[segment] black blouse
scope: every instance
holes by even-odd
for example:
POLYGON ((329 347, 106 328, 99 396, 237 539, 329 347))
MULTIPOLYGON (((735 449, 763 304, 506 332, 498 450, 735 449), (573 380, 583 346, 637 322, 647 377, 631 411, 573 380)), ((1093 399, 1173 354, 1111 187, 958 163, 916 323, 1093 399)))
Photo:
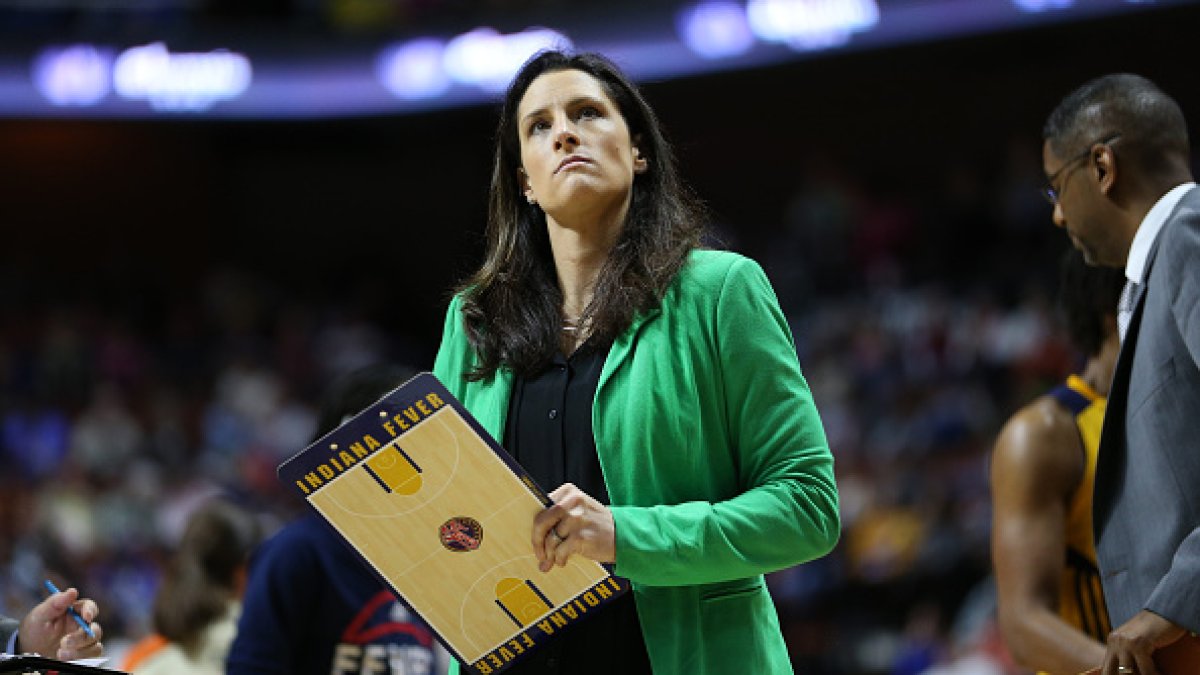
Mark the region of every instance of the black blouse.
MULTIPOLYGON (((557 353, 550 367, 536 376, 515 378, 507 420, 504 446, 543 490, 549 492, 569 481, 606 506, 609 498, 600 466, 592 426, 592 407, 601 371, 608 351, 608 347, 598 348, 588 342, 568 358, 557 353)), ((608 607, 559 637, 507 672, 513 675, 610 675, 616 673, 635 675, 652 674, 632 593, 626 593, 608 607)))

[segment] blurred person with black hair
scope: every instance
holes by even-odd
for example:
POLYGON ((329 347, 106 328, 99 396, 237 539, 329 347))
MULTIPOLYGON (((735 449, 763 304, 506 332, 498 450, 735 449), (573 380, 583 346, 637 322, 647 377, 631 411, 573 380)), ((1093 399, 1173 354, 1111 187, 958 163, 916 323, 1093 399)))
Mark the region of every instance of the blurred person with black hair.
MULTIPOLYGON (((349 675, 368 672, 396 675, 431 675, 445 672, 447 656, 428 629, 393 594, 325 521, 311 511, 286 525, 254 554, 237 635, 229 655, 226 672, 230 675, 349 675)), ((315 442, 416 374, 415 369, 396 365, 373 365, 348 373, 333 384, 323 399, 315 442)))
POLYGON ((95 621, 100 609, 92 599, 79 598, 79 592, 72 587, 50 595, 31 610, 21 619, 0 616, 0 644, 5 654, 35 653, 60 660, 71 660, 101 656, 103 652, 101 627, 95 621), (89 636, 67 611, 73 607, 88 625, 95 636, 89 636))
POLYGON ((1117 312, 1122 344, 1108 398, 1094 489, 1094 526, 1097 554, 1108 611, 1116 627, 1107 639, 1103 675, 1158 673, 1155 652, 1194 634, 1178 647, 1200 649, 1200 572, 1200 256, 1200 196, 1190 170, 1190 145, 1185 117, 1177 102, 1151 81, 1133 74, 1111 74, 1089 81, 1066 96, 1049 116, 1043 130, 1043 162, 1054 225, 1064 229, 1091 264, 1125 269, 1126 283, 1117 312))
POLYGON ((841 533, 833 461, 813 398, 800 369, 792 334, 761 266, 732 252, 702 250, 703 215, 678 175, 670 147, 648 103, 618 67, 600 55, 545 51, 525 63, 508 88, 496 133, 485 259, 449 306, 434 373, 542 487, 555 503, 531 522, 531 553, 547 574, 576 554, 614 566, 615 573, 630 580, 633 591, 511 668, 512 675, 536 673, 779 674, 793 671, 763 574, 824 556, 841 533))
POLYGON ((1071 344, 1087 359, 1078 373, 1015 413, 1003 427, 993 451, 990 476, 993 508, 992 553, 997 585, 1000 625, 1010 652, 1019 664, 1048 673, 1074 675, 1098 664, 1104 655, 1104 641, 1111 628, 1105 608, 1092 534, 1092 490, 1105 402, 1120 345, 1116 325, 1117 302, 1125 279, 1119 270, 1089 267, 1079 252, 1069 248, 1061 263, 1059 306, 1071 344))
POLYGON ((177 551, 171 559, 155 597, 153 616, 154 634, 137 643, 126 656, 122 668, 136 675, 218 675, 224 672, 224 663, 236 631, 249 554, 261 539, 261 529, 254 515, 231 502, 215 499, 201 506, 190 516, 177 551))

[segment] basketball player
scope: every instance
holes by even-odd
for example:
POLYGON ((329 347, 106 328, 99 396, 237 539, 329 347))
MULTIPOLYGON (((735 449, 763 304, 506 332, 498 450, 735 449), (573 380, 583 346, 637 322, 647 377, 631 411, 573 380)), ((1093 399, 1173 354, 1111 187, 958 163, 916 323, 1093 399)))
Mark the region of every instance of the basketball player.
POLYGON ((1119 348, 1115 316, 1124 278, 1119 270, 1088 267, 1080 253, 1071 249, 1062 260, 1060 302, 1072 343, 1088 357, 1081 371, 1017 412, 1002 429, 992 456, 993 541, 992 553, 998 587, 1000 626, 1017 663, 1043 672, 1073 675, 1101 663, 1105 650, 1103 641, 1111 629, 1102 596, 1092 533, 1092 492, 1105 400, 1119 348))

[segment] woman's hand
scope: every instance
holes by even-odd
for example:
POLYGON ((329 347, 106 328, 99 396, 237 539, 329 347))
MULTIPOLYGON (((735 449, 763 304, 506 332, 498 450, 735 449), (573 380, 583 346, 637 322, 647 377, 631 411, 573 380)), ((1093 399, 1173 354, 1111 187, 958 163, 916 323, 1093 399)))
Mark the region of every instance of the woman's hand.
POLYGON ((532 531, 532 546, 542 572, 548 572, 554 565, 565 566, 571 554, 579 554, 596 561, 606 563, 615 562, 615 534, 614 519, 609 509, 571 483, 566 483, 549 494, 554 504, 540 513, 534 520, 532 531))

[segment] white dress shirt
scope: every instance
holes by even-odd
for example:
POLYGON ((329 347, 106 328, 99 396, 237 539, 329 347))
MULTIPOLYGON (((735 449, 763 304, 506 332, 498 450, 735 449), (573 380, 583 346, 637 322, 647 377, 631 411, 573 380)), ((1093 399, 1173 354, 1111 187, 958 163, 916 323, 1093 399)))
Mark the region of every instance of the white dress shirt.
POLYGON ((1197 185, 1193 182, 1187 182, 1174 187, 1160 198, 1147 213, 1136 232, 1128 256, 1125 270, 1126 282, 1118 301, 1117 320, 1119 339, 1124 342, 1129 322, 1133 312, 1138 285, 1144 282, 1146 263, 1151 249, 1168 216, 1172 213, 1182 198, 1197 185))

